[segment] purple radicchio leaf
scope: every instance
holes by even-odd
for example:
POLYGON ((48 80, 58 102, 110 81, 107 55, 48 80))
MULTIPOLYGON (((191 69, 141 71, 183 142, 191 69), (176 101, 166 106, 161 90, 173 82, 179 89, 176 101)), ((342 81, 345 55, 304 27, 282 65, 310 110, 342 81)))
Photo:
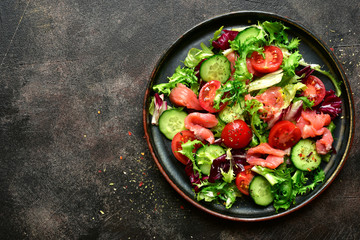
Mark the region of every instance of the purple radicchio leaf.
POLYGON ((166 110, 167 110, 167 103, 168 102, 164 101, 164 94, 159 95, 158 93, 155 93, 154 100, 154 112, 152 118, 152 124, 154 125, 158 125, 158 121, 161 114, 166 110))
MULTIPOLYGON (((226 159, 227 155, 223 153, 223 155, 215 159, 212 164, 208 181, 213 183, 217 180, 222 178, 221 170, 219 169, 223 169, 224 172, 228 172, 230 167, 230 163, 228 159, 226 159)), ((246 161, 246 155, 244 150, 242 149, 232 149, 231 151, 234 165, 233 169, 235 174, 236 175, 245 169, 244 166, 249 164, 246 161)))
POLYGON ((301 115, 301 114, 303 107, 303 102, 304 101, 300 100, 293 103, 287 108, 285 110, 283 115, 282 120, 294 121, 295 122, 298 120, 301 115))
POLYGON ((229 40, 233 41, 239 32, 238 31, 224 30, 223 31, 224 33, 215 41, 212 42, 212 46, 219 49, 224 50, 228 49, 230 47, 229 40))
POLYGON ((324 99, 315 109, 319 113, 329 114, 331 117, 331 119, 333 119, 337 117, 342 111, 341 105, 342 103, 341 99, 337 96, 336 96, 334 91, 332 90, 328 90, 330 91, 326 91, 324 99))
POLYGON ((300 70, 296 71, 295 70, 296 75, 301 76, 305 76, 301 78, 304 82, 314 71, 314 69, 311 69, 310 65, 307 66, 300 70))

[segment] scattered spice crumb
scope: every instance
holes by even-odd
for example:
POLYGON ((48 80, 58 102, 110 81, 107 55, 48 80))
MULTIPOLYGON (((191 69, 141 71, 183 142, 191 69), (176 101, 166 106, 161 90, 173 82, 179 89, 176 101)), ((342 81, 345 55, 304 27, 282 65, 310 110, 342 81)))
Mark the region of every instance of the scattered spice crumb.
POLYGON ((182 205, 179 206, 181 207, 179 208, 184 209, 184 206, 182 205))
POLYGON ((101 112, 102 111, 98 110, 98 114, 101 114, 101 112))
POLYGON ((99 170, 97 171, 100 173, 103 171, 99 170))
POLYGON ((139 186, 140 188, 143 184, 142 180, 139 184, 139 186))
POLYGON ((131 136, 133 134, 129 131, 128 130, 128 135, 131 136))
POLYGON ((121 155, 120 157, 121 161, 123 158, 121 155))
POLYGON ((140 154, 144 156, 146 154, 144 152, 140 152, 142 153, 140 154))

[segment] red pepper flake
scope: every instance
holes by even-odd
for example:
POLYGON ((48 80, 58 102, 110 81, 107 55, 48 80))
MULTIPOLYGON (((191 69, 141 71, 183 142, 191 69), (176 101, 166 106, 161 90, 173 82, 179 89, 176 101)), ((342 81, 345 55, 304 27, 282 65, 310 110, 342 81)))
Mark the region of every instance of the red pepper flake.
POLYGON ((133 134, 129 131, 128 130, 128 135, 131 136, 133 134))
POLYGON ((143 184, 142 180, 139 184, 139 186, 140 188, 143 184))
POLYGON ((180 205, 180 209, 184 209, 184 206, 180 205))
POLYGON ((332 48, 329 49, 332 51, 334 51, 334 49, 332 48))
POLYGON ((103 171, 99 170, 97 171, 100 173, 103 171))
POLYGON ((120 160, 124 159, 122 158, 124 157, 120 156, 120 160))
POLYGON ((144 172, 141 174, 146 175, 146 173, 144 172))

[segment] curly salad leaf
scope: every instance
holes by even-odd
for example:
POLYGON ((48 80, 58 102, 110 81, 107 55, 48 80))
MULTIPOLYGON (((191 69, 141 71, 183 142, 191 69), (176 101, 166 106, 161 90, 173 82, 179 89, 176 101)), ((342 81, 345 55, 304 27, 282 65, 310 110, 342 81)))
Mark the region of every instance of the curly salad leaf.
POLYGON ((167 95, 170 95, 171 90, 176 87, 177 84, 180 83, 184 84, 193 89, 193 88, 197 86, 198 88, 198 80, 195 74, 194 69, 178 66, 175 71, 173 75, 169 78, 169 82, 167 83, 163 83, 153 86, 153 90, 159 93, 163 93, 167 95))
POLYGON ((298 170, 293 167, 288 167, 284 164, 275 169, 271 169, 260 166, 254 166, 251 170, 265 177, 269 182, 272 186, 272 192, 274 195, 274 201, 273 205, 277 212, 281 208, 287 210, 291 205, 295 203, 296 196, 304 194, 315 188, 315 186, 324 181, 325 177, 324 171, 320 168, 310 172, 298 170))
POLYGON ((260 113, 263 108, 263 104, 259 101, 255 99, 251 99, 246 101, 246 106, 245 110, 248 112, 251 119, 250 122, 251 128, 254 133, 254 135, 257 139, 254 139, 253 137, 252 143, 257 144, 258 146, 257 138, 260 142, 260 143, 264 143, 267 142, 268 137, 267 124, 260 117, 261 113, 260 113))

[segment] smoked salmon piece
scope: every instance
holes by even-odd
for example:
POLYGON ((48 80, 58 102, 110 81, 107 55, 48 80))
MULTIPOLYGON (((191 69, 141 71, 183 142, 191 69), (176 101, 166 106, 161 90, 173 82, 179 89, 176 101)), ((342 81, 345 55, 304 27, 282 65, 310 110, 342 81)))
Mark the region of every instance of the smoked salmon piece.
POLYGON ((248 100, 255 99, 262 103, 263 103, 264 109, 262 117, 266 122, 270 120, 274 117, 274 115, 282 111, 282 106, 284 105, 284 101, 280 87, 272 87, 268 89, 263 93, 254 97, 253 97, 249 94, 245 95, 245 100, 248 100))
POLYGON ((199 101, 196 95, 192 90, 181 83, 178 83, 176 87, 171 90, 169 97, 170 100, 174 105, 196 110, 203 110, 203 109, 200 105, 199 101))
POLYGON ((194 133, 197 138, 208 141, 211 144, 213 144, 215 140, 213 133, 207 128, 210 128, 215 127, 218 123, 218 121, 215 115, 209 113, 205 113, 193 112, 195 113, 190 113, 185 119, 185 127, 194 133))
POLYGON ((304 139, 310 137, 314 137, 320 135, 322 135, 323 131, 319 131, 324 127, 331 123, 331 119, 330 115, 322 113, 318 114, 313 110, 305 110, 307 111, 302 111, 301 115, 296 124, 299 128, 301 131, 303 140, 304 139))
POLYGON ((302 138, 305 139, 311 137, 321 136, 322 135, 321 139, 316 141, 316 149, 317 153, 324 155, 330 151, 332 147, 333 139, 331 132, 324 126, 330 125, 331 119, 330 114, 317 113, 313 110, 305 110, 307 111, 302 111, 301 115, 296 124, 296 126, 300 129, 302 134, 302 138))
POLYGON ((286 152, 282 150, 272 148, 268 143, 261 143, 261 144, 248 150, 246 156, 246 161, 251 165, 258 165, 272 169, 274 169, 284 162, 284 156, 286 152))
POLYGON ((227 56, 226 56, 229 61, 231 64, 231 75, 233 75, 235 71, 235 63, 238 57, 238 55, 234 52, 229 53, 227 56))
POLYGON ((316 141, 316 150, 318 154, 324 155, 328 153, 331 149, 332 148, 333 138, 331 133, 330 130, 326 128, 322 128, 323 130, 323 135, 321 139, 316 141))

